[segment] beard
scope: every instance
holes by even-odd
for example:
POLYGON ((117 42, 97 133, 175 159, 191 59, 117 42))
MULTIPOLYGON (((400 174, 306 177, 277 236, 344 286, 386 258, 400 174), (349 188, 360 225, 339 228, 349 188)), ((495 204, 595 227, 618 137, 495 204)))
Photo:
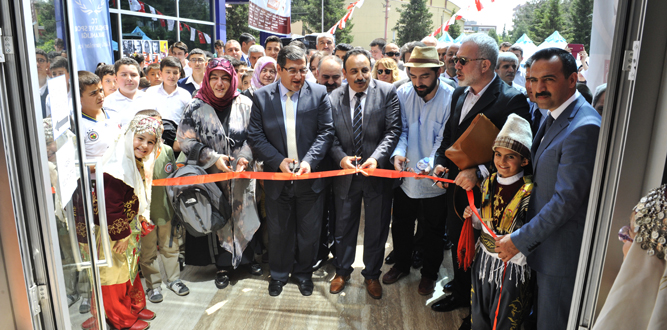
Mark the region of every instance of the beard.
POLYGON ((433 83, 429 86, 422 85, 418 86, 412 85, 415 89, 415 91, 419 97, 423 98, 431 93, 437 86, 439 78, 436 76, 434 79, 433 83), (426 88, 426 90, 422 91, 417 90, 417 88, 426 88))
POLYGON ((327 92, 330 93, 334 90, 340 86, 335 83, 331 84, 326 83, 323 85, 327 88, 327 92))

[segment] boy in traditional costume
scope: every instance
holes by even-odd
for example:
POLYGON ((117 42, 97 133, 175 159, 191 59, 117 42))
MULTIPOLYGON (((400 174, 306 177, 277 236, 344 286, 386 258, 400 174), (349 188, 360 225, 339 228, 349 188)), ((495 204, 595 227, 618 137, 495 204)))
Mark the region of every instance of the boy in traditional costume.
POLYGON ((528 166, 532 141, 531 127, 529 122, 515 114, 511 114, 496 139, 493 147, 496 172, 483 181, 481 188, 482 194, 482 202, 479 212, 485 227, 468 206, 464 212, 464 218, 472 217, 473 227, 482 230, 477 246, 472 275, 472 329, 520 329, 521 324, 530 311, 533 299, 534 282, 531 278, 531 269, 527 266, 525 256, 519 253, 505 265, 495 251, 495 241, 489 229, 496 235, 510 234, 527 222, 526 213, 533 184, 530 176, 524 176, 523 167, 528 166))

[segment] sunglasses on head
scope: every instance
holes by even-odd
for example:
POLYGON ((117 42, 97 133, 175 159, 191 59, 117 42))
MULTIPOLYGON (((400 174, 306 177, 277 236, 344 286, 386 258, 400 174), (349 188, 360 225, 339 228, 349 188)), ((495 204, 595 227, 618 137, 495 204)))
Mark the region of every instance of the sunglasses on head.
POLYGON ((399 56, 400 54, 400 52, 387 52, 383 55, 389 56, 387 57, 392 57, 399 56))
POLYGON ((469 62, 481 60, 486 60, 486 58, 467 59, 468 58, 462 57, 454 57, 453 60, 455 64, 460 62, 462 66, 464 66, 469 62))
POLYGON ((381 70, 383 69, 379 69, 378 68, 377 73, 381 75, 386 73, 387 74, 391 74, 392 72, 393 71, 389 69, 381 70))
POLYGON ((230 69, 228 68, 232 67, 231 63, 229 60, 222 58, 214 58, 216 59, 211 59, 208 63, 207 67, 210 69, 212 69, 220 65, 221 65, 226 69, 230 69))

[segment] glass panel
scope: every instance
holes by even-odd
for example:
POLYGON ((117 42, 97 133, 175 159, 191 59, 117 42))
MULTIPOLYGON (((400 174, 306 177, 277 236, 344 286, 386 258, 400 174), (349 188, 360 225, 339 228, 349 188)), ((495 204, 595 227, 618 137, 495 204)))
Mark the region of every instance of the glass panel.
POLYGON ((179 12, 181 18, 186 18, 199 20, 204 21, 213 21, 211 14, 211 0, 179 0, 179 12))
MULTIPOLYGON (((134 0, 130 1, 126 0, 115 0, 116 1, 120 1, 121 9, 147 13, 150 14, 153 12, 150 9, 152 6, 157 14, 161 13, 168 16, 176 16, 176 4, 175 0, 156 0, 138 1, 134 0), (130 2, 134 3, 131 7, 130 2)), ((113 2, 114 0, 109 0, 113 2)))
MULTIPOLYGON (((162 26, 162 22, 159 20, 154 21, 150 18, 128 15, 121 15, 123 36, 122 37, 124 41, 129 40, 141 40, 142 38, 145 40, 167 40, 170 45, 176 41, 176 32, 178 28, 177 24, 175 22, 172 31, 168 31, 169 24, 165 19, 164 22, 165 26, 162 26), (141 35, 145 33, 145 38, 141 35)), ((132 44, 132 50, 128 49, 129 43, 126 42, 123 46, 124 55, 126 56, 134 52, 141 48, 143 50, 141 43, 137 43, 137 45, 132 44)))
MULTIPOLYGON (((73 107, 73 80, 72 69, 67 50, 75 48, 67 38, 67 17, 64 5, 66 1, 52 0, 31 0, 35 44, 38 82, 33 82, 40 92, 40 99, 34 101, 42 107, 42 119, 36 124, 43 126, 45 138, 42 142, 47 150, 50 184, 45 190, 51 192, 53 200, 54 210, 62 268, 59 272, 63 274, 70 321, 74 328, 97 328, 99 323, 98 314, 91 307, 99 304, 90 302, 96 300, 95 287, 97 286, 91 266, 91 254, 94 249, 90 242, 94 242, 90 235, 83 199, 85 192, 80 178, 81 174, 77 130, 71 115, 76 113, 73 107)), ((60 296, 53 299, 60 300, 60 296)))
POLYGON ((209 25, 199 24, 180 22, 183 26, 183 31, 180 32, 181 41, 187 45, 189 50, 196 48, 208 51, 213 51, 213 27, 215 26, 209 25), (192 36, 191 28, 195 29, 194 41, 191 40, 192 36), (200 38, 199 31, 208 35, 208 40, 204 34, 200 38), (186 25, 190 27, 190 29, 187 28, 186 25))

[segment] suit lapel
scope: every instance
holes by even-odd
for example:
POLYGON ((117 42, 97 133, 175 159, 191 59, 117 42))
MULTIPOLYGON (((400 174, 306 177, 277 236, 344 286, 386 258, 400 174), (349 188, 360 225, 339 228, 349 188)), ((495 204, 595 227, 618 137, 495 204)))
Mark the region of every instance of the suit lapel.
MULTIPOLYGON (((309 105, 311 91, 309 83, 310 82, 304 81, 304 84, 300 90, 298 96, 298 102, 296 112, 296 117, 298 121, 300 116, 303 109, 308 109, 309 105)), ((295 130, 297 145, 298 146, 299 139, 300 133, 300 127, 303 125, 299 125, 297 121, 296 129, 295 130)))
POLYGON ((340 115, 343 119, 346 127, 349 132, 353 132, 352 129, 350 110, 351 106, 349 98, 349 90, 348 85, 344 85, 343 91, 337 91, 342 94, 339 100, 341 106, 340 107, 341 110, 340 115))
POLYGON ((497 75, 493 81, 492 81, 487 89, 481 97, 475 104, 473 107, 464 118, 464 121, 473 118, 495 100, 496 100, 500 91, 500 83, 496 80, 500 79, 497 75))
POLYGON ((362 132, 364 132, 369 123, 373 123, 373 115, 375 111, 374 104, 375 99, 377 90, 376 89, 376 84, 372 78, 367 90, 367 94, 366 99, 364 105, 363 119, 362 132))
POLYGON ((536 166, 542 153, 559 134, 570 124, 571 120, 576 114, 582 104, 581 102, 582 96, 570 104, 558 117, 554 122, 548 132, 545 132, 543 139, 535 152, 534 167, 536 166))
POLYGON ((286 130, 283 113, 280 91, 279 80, 272 92, 272 101, 273 113, 278 126, 282 136, 282 140, 283 144, 282 147, 282 151, 286 154, 287 150, 286 137, 286 130))
POLYGON ((458 98, 453 118, 453 127, 455 132, 456 130, 455 128, 459 126, 459 124, 461 121, 462 108, 464 103, 467 96, 467 93, 463 92, 458 98))

